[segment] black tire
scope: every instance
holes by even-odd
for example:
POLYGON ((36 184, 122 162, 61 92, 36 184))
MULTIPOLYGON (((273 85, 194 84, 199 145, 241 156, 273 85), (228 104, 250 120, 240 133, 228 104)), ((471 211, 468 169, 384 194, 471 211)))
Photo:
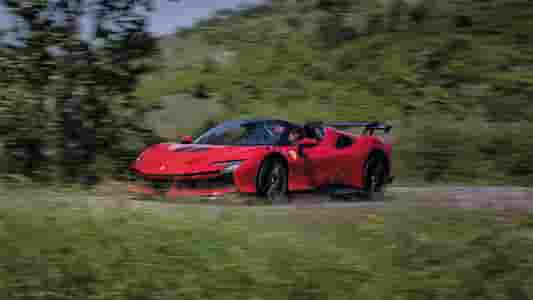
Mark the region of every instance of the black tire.
POLYGON ((273 204, 280 204, 289 202, 287 193, 288 191, 288 171, 283 161, 277 158, 269 159, 263 163, 258 175, 257 190, 259 196, 273 204))
POLYGON ((375 201, 384 201, 384 196, 386 183, 386 179, 387 173, 385 161, 382 157, 375 155, 370 158, 367 164, 365 172, 365 183, 363 197, 368 200, 375 201))

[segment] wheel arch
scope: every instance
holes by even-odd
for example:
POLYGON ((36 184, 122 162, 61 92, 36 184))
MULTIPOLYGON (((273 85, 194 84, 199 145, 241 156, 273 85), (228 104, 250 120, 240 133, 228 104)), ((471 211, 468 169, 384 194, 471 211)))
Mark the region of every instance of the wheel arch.
MULTIPOLYGON (((259 186, 259 176, 266 162, 270 161, 271 160, 280 160, 283 164, 287 171, 289 171, 289 166, 288 161, 285 156, 278 152, 273 152, 268 154, 262 159, 262 160, 256 173, 255 178, 255 182, 256 190, 257 194, 261 194, 261 192, 259 186)), ((287 175, 287 177, 287 182, 289 179, 287 175)))
POLYGON ((366 184, 366 179, 368 164, 372 159, 377 158, 382 159, 385 164, 386 175, 389 176, 390 174, 390 162, 389 158, 383 150, 379 149, 372 149, 369 153, 365 162, 363 166, 363 184, 366 184))

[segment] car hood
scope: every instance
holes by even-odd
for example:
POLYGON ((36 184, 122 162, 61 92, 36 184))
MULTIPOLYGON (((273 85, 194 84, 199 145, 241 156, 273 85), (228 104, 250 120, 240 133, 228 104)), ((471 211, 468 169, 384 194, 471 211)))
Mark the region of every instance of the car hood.
POLYGON ((154 175, 169 175, 192 174, 211 172, 215 172, 224 168, 221 166, 213 165, 213 163, 218 162, 238 160, 246 160, 259 153, 265 146, 250 147, 248 146, 225 146, 163 143, 155 145, 148 148, 139 156, 137 160, 132 166, 133 169, 143 174, 154 175))

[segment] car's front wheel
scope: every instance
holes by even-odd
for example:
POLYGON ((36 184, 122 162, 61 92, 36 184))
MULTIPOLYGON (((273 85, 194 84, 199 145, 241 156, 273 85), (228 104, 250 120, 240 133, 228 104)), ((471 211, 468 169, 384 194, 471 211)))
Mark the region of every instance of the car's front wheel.
POLYGON ((288 202, 288 171, 285 165, 281 159, 269 159, 263 163, 259 173, 258 184, 258 194, 273 204, 279 204, 288 202))

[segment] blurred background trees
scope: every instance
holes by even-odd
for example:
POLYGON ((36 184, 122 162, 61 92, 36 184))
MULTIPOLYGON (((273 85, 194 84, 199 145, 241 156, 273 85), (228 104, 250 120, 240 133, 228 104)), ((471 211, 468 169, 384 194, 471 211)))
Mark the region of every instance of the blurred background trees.
POLYGON ((152 8, 150 1, 128 0, 65 0, 22 1, 2 0, 1 4, 7 7, 13 22, 11 29, 3 34, 0 52, 2 94, 0 100, 0 120, 6 159, 7 171, 44 179, 57 175, 70 181, 94 182, 96 178, 96 156, 125 159, 128 155, 124 142, 131 143, 133 138, 143 137, 151 133, 138 127, 138 122, 145 109, 131 93, 136 87, 139 77, 153 68, 149 59, 157 50, 155 40, 147 30, 146 17, 152 8))

